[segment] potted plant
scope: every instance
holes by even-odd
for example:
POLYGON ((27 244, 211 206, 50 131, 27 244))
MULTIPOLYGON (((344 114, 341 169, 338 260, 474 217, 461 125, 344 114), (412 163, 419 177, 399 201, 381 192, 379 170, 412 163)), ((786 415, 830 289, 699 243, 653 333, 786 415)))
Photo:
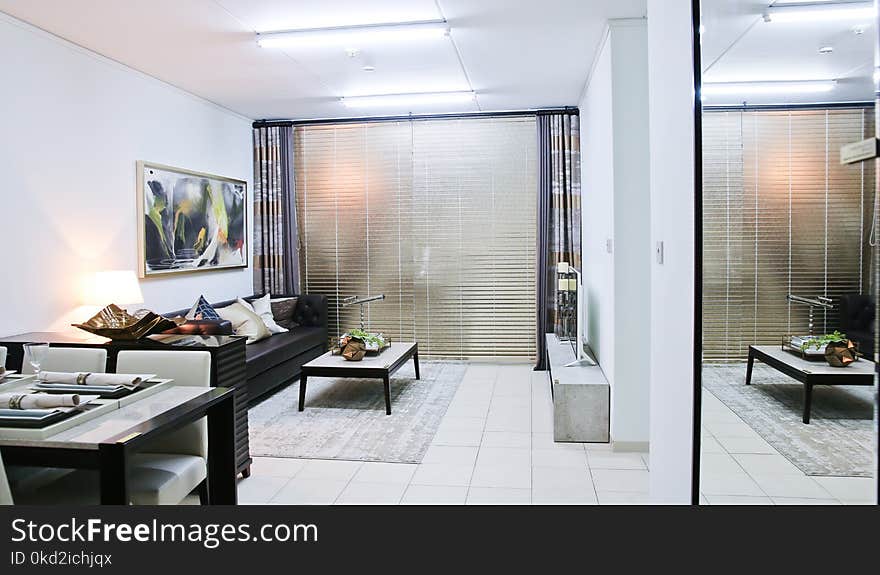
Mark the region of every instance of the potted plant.
POLYGON ((824 347, 824 356, 829 365, 836 367, 845 367, 857 360, 858 354, 854 343, 847 338, 845 334, 835 330, 833 333, 812 337, 804 342, 801 347, 801 351, 804 352, 811 348, 819 350, 824 347))

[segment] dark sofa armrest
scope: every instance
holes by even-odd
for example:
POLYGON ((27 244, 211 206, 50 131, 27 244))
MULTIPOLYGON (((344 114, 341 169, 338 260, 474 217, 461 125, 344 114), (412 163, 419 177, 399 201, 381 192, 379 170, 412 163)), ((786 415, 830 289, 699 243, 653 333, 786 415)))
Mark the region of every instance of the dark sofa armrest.
POLYGON ((293 321, 302 326, 319 327, 327 327, 328 320, 327 303, 327 299, 325 295, 304 294, 300 294, 293 315, 293 321))

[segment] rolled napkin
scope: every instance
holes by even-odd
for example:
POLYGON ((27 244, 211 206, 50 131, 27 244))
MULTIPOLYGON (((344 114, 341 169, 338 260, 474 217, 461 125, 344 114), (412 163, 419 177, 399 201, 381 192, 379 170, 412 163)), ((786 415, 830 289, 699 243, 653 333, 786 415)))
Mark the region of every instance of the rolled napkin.
POLYGON ((19 393, 6 393, 0 395, 0 409, 46 409, 68 407, 74 407, 80 404, 80 399, 79 395, 73 394, 41 394, 19 393))
POLYGON ((130 389, 134 389, 144 382, 147 377, 143 374, 96 373, 80 372, 55 372, 41 371, 38 376, 39 383, 76 385, 115 386, 122 386, 130 389))

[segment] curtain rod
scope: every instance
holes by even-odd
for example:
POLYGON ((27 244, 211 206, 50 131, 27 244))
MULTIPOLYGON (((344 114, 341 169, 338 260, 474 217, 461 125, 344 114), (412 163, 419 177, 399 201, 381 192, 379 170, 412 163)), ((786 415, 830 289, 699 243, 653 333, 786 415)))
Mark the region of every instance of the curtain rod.
POLYGON ((267 119, 254 121, 253 128, 272 127, 285 127, 301 125, 353 123, 415 120, 454 119, 489 117, 536 116, 561 114, 574 115, 579 115, 579 109, 575 107, 561 107, 529 110, 490 112, 453 113, 441 114, 421 114, 385 116, 296 120, 267 119))
POLYGON ((872 108, 875 106, 874 102, 867 101, 865 102, 833 103, 819 104, 821 103, 798 104, 749 105, 703 106, 703 112, 735 111, 770 110, 799 110, 822 109, 857 109, 872 108))

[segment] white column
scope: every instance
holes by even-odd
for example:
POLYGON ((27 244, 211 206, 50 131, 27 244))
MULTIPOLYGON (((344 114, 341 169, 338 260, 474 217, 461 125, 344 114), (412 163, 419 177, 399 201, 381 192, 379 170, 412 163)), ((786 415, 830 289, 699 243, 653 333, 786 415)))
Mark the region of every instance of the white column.
POLYGON ((692 12, 691 0, 647 0, 649 72, 651 222, 652 245, 663 242, 664 252, 662 265, 655 257, 652 263, 650 437, 650 489, 652 501, 659 503, 689 504, 691 499, 693 396, 694 290, 695 259, 694 254, 694 118, 692 12))

